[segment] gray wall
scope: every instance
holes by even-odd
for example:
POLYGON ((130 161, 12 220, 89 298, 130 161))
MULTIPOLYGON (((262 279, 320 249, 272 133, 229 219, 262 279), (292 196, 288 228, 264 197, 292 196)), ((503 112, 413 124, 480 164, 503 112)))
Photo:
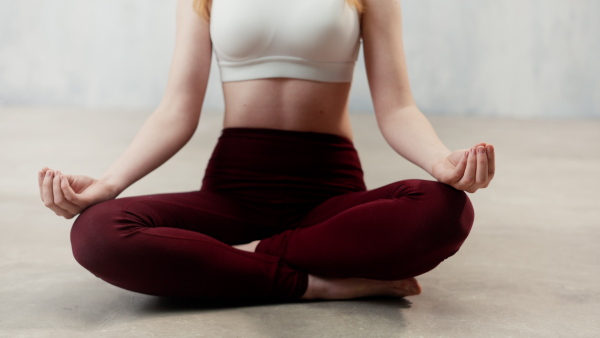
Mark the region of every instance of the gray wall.
MULTIPOLYGON (((600 50, 600 0, 403 0, 405 45, 412 87, 419 107, 428 114, 503 116, 508 117, 600 117, 600 50)), ((176 0, 0 0, 0 105, 36 105, 93 108, 120 108, 153 109, 159 102, 164 90, 174 44, 176 0)), ((356 70, 351 99, 351 110, 359 112, 373 112, 361 54, 356 70)), ((222 110, 222 102, 218 70, 214 61, 205 106, 206 110, 222 110)))

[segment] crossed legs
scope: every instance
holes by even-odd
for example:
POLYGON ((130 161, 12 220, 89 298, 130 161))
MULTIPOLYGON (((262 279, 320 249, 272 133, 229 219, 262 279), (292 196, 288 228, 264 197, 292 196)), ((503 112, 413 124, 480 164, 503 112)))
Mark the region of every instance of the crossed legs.
POLYGON ((473 223, 474 213, 470 201, 465 193, 438 182, 421 180, 404 180, 372 190, 341 195, 330 199, 311 211, 301 223, 299 227, 251 244, 240 249, 267 253, 281 258, 293 267, 310 272, 307 295, 302 298, 321 298, 319 294, 332 295, 336 298, 349 298, 353 295, 389 294, 402 296, 420 293, 420 287, 413 277, 429 271, 457 252, 469 233, 473 223))
POLYGON ((393 183, 373 190, 354 192, 330 198, 308 212, 294 228, 275 234, 267 215, 258 215, 249 208, 221 195, 206 191, 133 197, 114 200, 95 205, 83 212, 74 224, 71 236, 75 258, 90 271, 106 281, 129 290, 163 296, 261 298, 293 299, 331 297, 310 297, 309 284, 324 286, 329 281, 378 280, 381 287, 406 287, 416 284, 413 277, 430 270, 457 251, 466 238, 473 222, 473 209, 465 193, 438 182, 419 180, 406 180, 393 183), (231 246, 252 241, 261 239, 254 252, 245 252, 231 246))

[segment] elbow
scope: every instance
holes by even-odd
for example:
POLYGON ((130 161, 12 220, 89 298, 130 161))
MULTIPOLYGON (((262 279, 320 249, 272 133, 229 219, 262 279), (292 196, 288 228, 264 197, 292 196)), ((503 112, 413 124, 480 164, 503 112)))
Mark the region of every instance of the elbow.
POLYGON ((396 107, 385 109, 377 109, 375 112, 376 120, 381 131, 385 133, 385 130, 391 128, 397 128, 399 124, 405 124, 408 120, 412 119, 417 115, 422 114, 417 106, 413 104, 408 106, 396 107))
POLYGON ((199 123, 200 112, 194 112, 173 108, 159 108, 151 115, 150 119, 154 120, 156 126, 164 131, 177 136, 186 142, 192 137, 199 123))

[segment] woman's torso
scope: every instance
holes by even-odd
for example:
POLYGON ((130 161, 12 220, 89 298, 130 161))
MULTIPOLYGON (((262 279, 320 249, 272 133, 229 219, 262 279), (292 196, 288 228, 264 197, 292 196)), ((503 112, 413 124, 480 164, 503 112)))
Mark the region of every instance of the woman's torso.
POLYGON ((339 135, 352 139, 352 132, 348 114, 348 97, 351 83, 332 83, 283 78, 272 78, 223 83, 223 89, 225 100, 224 128, 233 127, 250 127, 319 132, 339 135))
POLYGON ((353 139, 348 113, 348 100, 351 84, 351 75, 355 60, 358 54, 360 30, 360 14, 346 4, 346 0, 281 1, 262 0, 250 3, 238 0, 218 0, 212 2, 211 33, 219 64, 221 68, 222 84, 225 101, 224 127, 249 127, 318 132, 334 134, 353 139), (263 68, 249 69, 246 64, 254 65, 271 58, 282 60, 285 65, 262 63, 263 68), (297 73, 295 69, 299 61, 305 68, 297 73), (288 59, 296 60, 289 65, 288 59))

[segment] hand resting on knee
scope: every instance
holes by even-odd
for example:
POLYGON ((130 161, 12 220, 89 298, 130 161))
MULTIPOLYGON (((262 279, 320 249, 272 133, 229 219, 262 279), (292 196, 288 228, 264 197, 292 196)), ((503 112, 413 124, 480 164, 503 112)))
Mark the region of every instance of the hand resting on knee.
POLYGON ((86 208, 94 204, 107 200, 116 198, 119 192, 116 188, 105 182, 87 176, 79 175, 65 175, 58 171, 45 167, 38 174, 38 180, 40 195, 44 205, 56 213, 56 215, 71 219, 86 208))

